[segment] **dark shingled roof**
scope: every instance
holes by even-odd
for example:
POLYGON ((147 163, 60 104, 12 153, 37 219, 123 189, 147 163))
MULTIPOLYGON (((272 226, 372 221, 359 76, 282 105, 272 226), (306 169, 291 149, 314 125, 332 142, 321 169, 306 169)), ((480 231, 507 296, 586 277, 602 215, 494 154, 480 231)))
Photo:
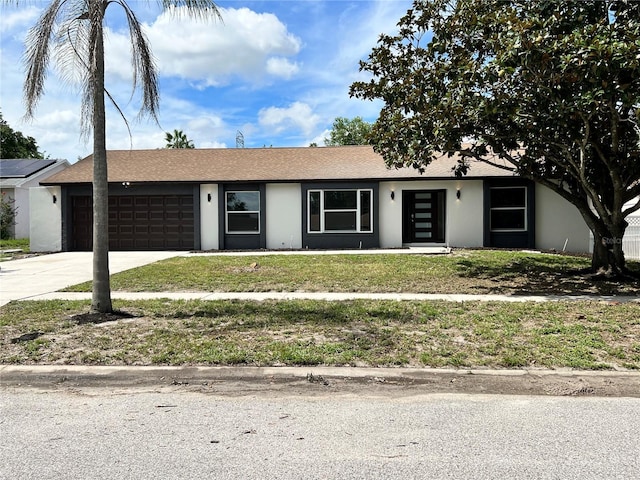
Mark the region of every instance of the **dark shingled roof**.
POLYGON ((56 160, 46 159, 47 160, 39 159, 2 159, 0 162, 0 178, 26 178, 56 163, 56 160))
MULTIPOLYGON (((248 149, 166 149, 144 150, 114 150, 107 153, 109 182, 117 183, 122 182, 184 182, 207 183, 230 182, 283 182, 361 180, 423 179, 443 179, 454 178, 453 168, 459 157, 442 156, 430 164, 422 174, 414 168, 388 169, 381 156, 375 153, 371 146, 341 146, 331 147, 266 148, 248 149)), ((88 156, 42 183, 50 185, 86 183, 92 182, 92 156, 88 156)), ((482 162, 472 161, 467 178, 480 178, 513 176, 513 173, 482 162)))

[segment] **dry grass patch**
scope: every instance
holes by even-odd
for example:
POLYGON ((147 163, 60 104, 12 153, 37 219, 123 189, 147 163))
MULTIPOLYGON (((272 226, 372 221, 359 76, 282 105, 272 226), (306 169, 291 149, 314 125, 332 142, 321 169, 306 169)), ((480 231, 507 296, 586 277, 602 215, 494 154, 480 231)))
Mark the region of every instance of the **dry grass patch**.
POLYGON ((115 302, 115 306, 127 315, 105 321, 86 321, 87 302, 14 302, 2 308, 0 326, 0 363, 135 365, 325 365, 468 367, 511 368, 528 367, 596 369, 640 369, 640 305, 602 302, 553 302, 537 304, 369 301, 335 302, 312 301, 260 302, 221 301, 212 302, 155 300, 134 302, 115 302))

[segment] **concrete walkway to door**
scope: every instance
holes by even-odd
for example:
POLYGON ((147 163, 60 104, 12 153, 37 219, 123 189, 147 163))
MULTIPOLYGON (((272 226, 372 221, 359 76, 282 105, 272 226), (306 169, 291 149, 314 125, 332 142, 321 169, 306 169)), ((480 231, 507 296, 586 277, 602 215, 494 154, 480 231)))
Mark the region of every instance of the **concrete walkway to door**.
MULTIPOLYGON (((0 307, 13 300, 22 300, 57 291, 66 287, 87 281, 92 280, 92 252, 64 252, 8 261, 0 263, 0 307)), ((160 251, 158 252, 110 252, 110 274, 115 273, 176 256, 185 253, 173 251, 160 251)))

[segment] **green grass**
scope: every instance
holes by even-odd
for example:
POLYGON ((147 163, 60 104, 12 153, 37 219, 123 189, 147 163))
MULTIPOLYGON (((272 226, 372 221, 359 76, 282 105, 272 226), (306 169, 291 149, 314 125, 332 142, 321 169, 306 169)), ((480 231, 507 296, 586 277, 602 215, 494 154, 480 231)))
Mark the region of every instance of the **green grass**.
MULTIPOLYGON (((0 363, 143 365, 322 365, 522 368, 527 367, 597 369, 623 368, 640 370, 640 303, 582 301, 535 303, 478 302, 314 301, 190 301, 151 300, 135 302, 115 301, 113 306, 133 316, 100 323, 87 316, 89 302, 13 302, 0 309, 0 363)), ((582 257, 509 251, 462 250, 446 256, 396 255, 205 256, 178 257, 111 276, 114 291, 291 291, 545 294, 640 294, 638 282, 619 283, 593 280, 584 274, 590 260, 582 257)), ((88 292, 90 283, 68 289, 88 292)), ((640 273, 639 263, 630 263, 631 268, 640 273)))
POLYGON ((28 253, 29 249, 30 242, 28 238, 25 239, 0 239, 0 250, 9 249, 15 249, 19 248, 28 253))
MULTIPOLYGON (((640 294, 640 286, 637 282, 620 283, 590 279, 584 274, 590 263, 588 258, 574 256, 491 250, 459 250, 450 255, 364 255, 360 254, 340 255, 209 256, 177 257, 112 275, 112 289, 118 291, 206 291, 251 292, 280 291, 385 292, 491 294, 640 294)), ((68 291, 91 291, 90 282, 67 288, 68 291)), ((630 262, 630 268, 640 273, 640 263, 630 262)))
MULTIPOLYGON (((28 238, 26 239, 0 239, 0 251, 3 250, 21 249, 24 253, 28 253, 30 250, 30 242, 28 238)), ((14 257, 12 254, 4 254, 0 253, 0 261, 4 260, 8 260, 14 257)))
POLYGON ((526 303, 354 301, 347 302, 297 301, 266 302, 149 300, 133 302, 116 301, 113 306, 134 316, 104 323, 78 322, 76 315, 88 311, 88 302, 48 301, 14 302, 2 307, 0 321, 0 363, 135 365, 274 365, 401 366, 518 368, 527 367, 597 369, 625 368, 640 370, 640 305, 599 302, 570 302, 526 303))

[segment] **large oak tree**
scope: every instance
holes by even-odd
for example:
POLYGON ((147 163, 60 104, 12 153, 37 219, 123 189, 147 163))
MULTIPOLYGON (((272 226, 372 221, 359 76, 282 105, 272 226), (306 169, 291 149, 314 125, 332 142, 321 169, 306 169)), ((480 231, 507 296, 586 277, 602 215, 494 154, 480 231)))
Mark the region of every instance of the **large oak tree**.
POLYGON ((463 155, 456 173, 465 174, 474 160, 491 163, 549 187, 577 207, 594 236, 595 243, 592 264, 594 271, 617 273, 626 271, 622 240, 627 224, 626 217, 640 207, 640 13, 639 1, 417 0, 400 22, 397 36, 383 35, 367 60, 361 63, 361 70, 371 73, 372 80, 353 83, 350 95, 365 99, 380 99, 385 102, 372 133, 373 145, 390 166, 426 167, 438 152, 463 155))

